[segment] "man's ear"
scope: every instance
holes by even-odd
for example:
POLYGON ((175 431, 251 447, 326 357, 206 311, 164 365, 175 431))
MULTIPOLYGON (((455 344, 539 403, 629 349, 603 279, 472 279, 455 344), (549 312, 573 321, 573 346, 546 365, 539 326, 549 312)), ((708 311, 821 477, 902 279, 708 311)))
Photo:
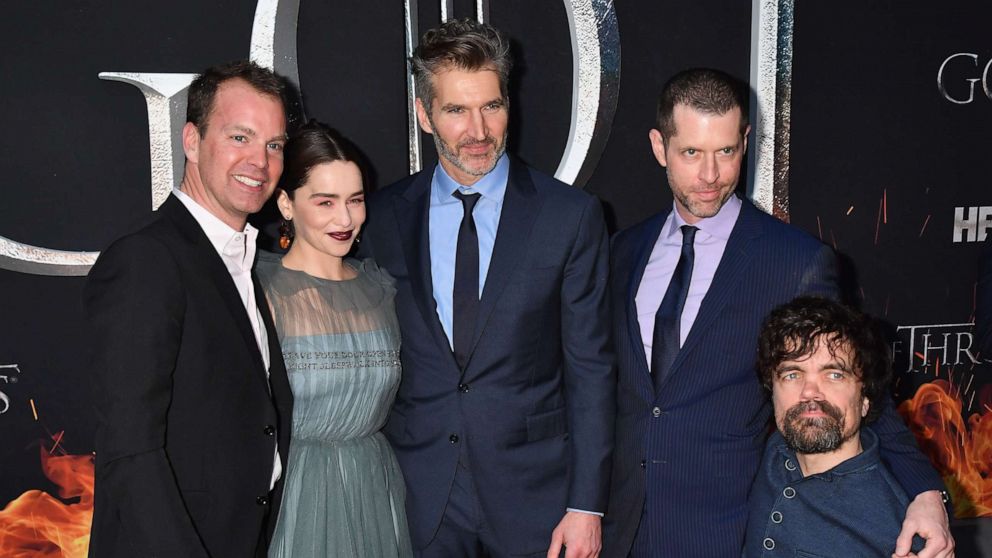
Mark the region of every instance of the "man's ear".
POLYGON ((665 148, 664 139, 660 131, 656 129, 651 129, 649 133, 649 137, 653 154, 661 166, 667 167, 667 158, 665 148))
POLYGON ((427 111, 421 99, 417 98, 415 102, 418 122, 423 131, 429 134, 433 134, 433 131, 427 111))
POLYGON ((749 133, 751 129, 750 125, 748 125, 743 134, 743 146, 742 153, 746 154, 747 150, 749 133))
POLYGON ((191 122, 187 122, 184 126, 182 132, 182 140, 184 152, 187 160, 194 163, 198 163, 198 151, 200 140, 200 135, 198 129, 195 124, 191 122))
POLYGON ((870 402, 868 397, 862 396, 862 401, 861 418, 865 418, 870 408, 870 402))
POLYGON ((279 188, 277 195, 277 206, 283 218, 288 221, 293 219, 293 213, 291 200, 285 190, 279 188))

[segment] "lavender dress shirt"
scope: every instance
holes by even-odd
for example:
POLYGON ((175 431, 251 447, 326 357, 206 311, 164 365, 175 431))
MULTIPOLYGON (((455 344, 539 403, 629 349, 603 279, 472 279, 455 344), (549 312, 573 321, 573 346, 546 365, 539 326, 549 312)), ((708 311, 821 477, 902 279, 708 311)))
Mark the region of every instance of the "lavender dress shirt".
MULTIPOLYGON (((688 293, 680 320, 680 348, 684 342, 695 320, 702 302, 711 284, 741 210, 742 201, 733 194, 714 217, 702 219, 693 225, 698 228, 694 241, 694 264, 688 293)), ((671 280, 681 252, 682 238, 680 227, 688 223, 682 218, 673 201, 673 209, 663 225, 659 236, 653 248, 636 294, 635 301, 641 337, 649 369, 650 368, 655 315, 671 280)))

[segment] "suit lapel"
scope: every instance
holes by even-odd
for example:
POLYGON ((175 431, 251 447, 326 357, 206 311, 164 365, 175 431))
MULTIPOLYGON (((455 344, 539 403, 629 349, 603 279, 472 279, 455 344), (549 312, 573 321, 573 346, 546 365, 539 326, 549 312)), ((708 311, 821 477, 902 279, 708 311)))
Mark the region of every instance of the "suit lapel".
POLYGON ((752 261, 749 255, 749 248, 753 240, 763 232, 757 214, 758 210, 747 200, 743 198, 741 211, 727 244, 711 285, 705 295, 696 318, 686 340, 673 363, 671 372, 665 380, 665 384, 679 371, 681 364, 705 335, 711 324, 720 314, 733 295, 737 292, 740 282, 740 278, 752 261))
MULTIPOLYGON (((208 283, 213 287, 236 326, 253 360, 257 364, 255 376, 263 383, 264 388, 268 391, 268 377, 260 351, 246 309, 239 296, 234 282, 223 261, 199 224, 177 198, 171 195, 158 211, 172 220, 187 240, 194 259, 198 266, 209 279, 208 283)), ((273 330, 269 335, 276 335, 273 330)))
POLYGON ((509 174, 494 246, 481 299, 469 357, 469 362, 500 296, 513 272, 520 268, 522 248, 529 244, 534 222, 541 209, 541 204, 528 169, 522 162, 511 157, 509 174))
POLYGON ((661 213, 645 223, 644 228, 636 241, 637 245, 633 265, 626 289, 625 303, 628 337, 636 363, 643 373, 643 377, 649 381, 644 385, 648 391, 653 391, 650 381, 650 368, 647 362, 637 314, 636 295, 654 247, 660 235, 662 227, 668 217, 668 213, 661 213))
MULTIPOLYGON (((443 351, 451 353, 450 345, 437 314, 436 305, 433 295, 433 285, 431 271, 429 233, 430 189, 432 173, 423 170, 403 192, 393 198, 394 212, 399 232, 414 299, 431 334, 435 341, 443 351)), ((452 364, 456 363, 452 354, 452 364)))

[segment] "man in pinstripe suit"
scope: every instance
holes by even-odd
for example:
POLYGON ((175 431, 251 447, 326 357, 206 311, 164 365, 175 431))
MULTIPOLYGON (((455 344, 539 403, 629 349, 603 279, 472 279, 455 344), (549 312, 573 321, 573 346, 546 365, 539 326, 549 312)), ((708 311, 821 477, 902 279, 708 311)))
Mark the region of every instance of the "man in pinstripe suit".
MULTIPOLYGON (((754 372, 754 351, 762 318, 773 308, 800 295, 838 296, 834 256, 830 249, 803 232, 769 216, 735 194, 747 141, 746 87, 720 71, 697 69, 679 73, 665 86, 659 100, 657 128, 648 134, 655 157, 666 169, 675 207, 615 235, 611 260, 611 293, 619 376, 617 429, 610 502, 605 521, 603 556, 740 556, 747 516, 747 495, 759 463, 769 424, 770 404, 754 372)), ((942 483, 889 403, 872 428, 881 440, 882 459, 913 500, 896 551, 906 553, 914 531, 928 540, 928 556, 950 556, 952 545, 941 500, 942 483)))

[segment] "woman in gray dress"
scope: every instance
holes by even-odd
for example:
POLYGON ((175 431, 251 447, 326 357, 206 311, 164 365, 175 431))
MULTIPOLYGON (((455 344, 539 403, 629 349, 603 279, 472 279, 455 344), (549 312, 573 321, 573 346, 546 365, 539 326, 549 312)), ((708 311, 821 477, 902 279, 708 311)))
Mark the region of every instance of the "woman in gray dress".
POLYGON ((272 312, 295 399, 291 442, 280 511, 269 553, 269 557, 403 557, 412 555, 404 507, 405 489, 397 461, 381 432, 400 381, 399 332, 394 306, 395 287, 392 278, 369 259, 361 262, 346 258, 365 219, 363 182, 355 151, 338 133, 319 123, 310 122, 285 145, 285 169, 279 187, 277 205, 284 218, 281 243, 290 250, 282 259, 271 255, 261 257, 257 269, 272 312))

